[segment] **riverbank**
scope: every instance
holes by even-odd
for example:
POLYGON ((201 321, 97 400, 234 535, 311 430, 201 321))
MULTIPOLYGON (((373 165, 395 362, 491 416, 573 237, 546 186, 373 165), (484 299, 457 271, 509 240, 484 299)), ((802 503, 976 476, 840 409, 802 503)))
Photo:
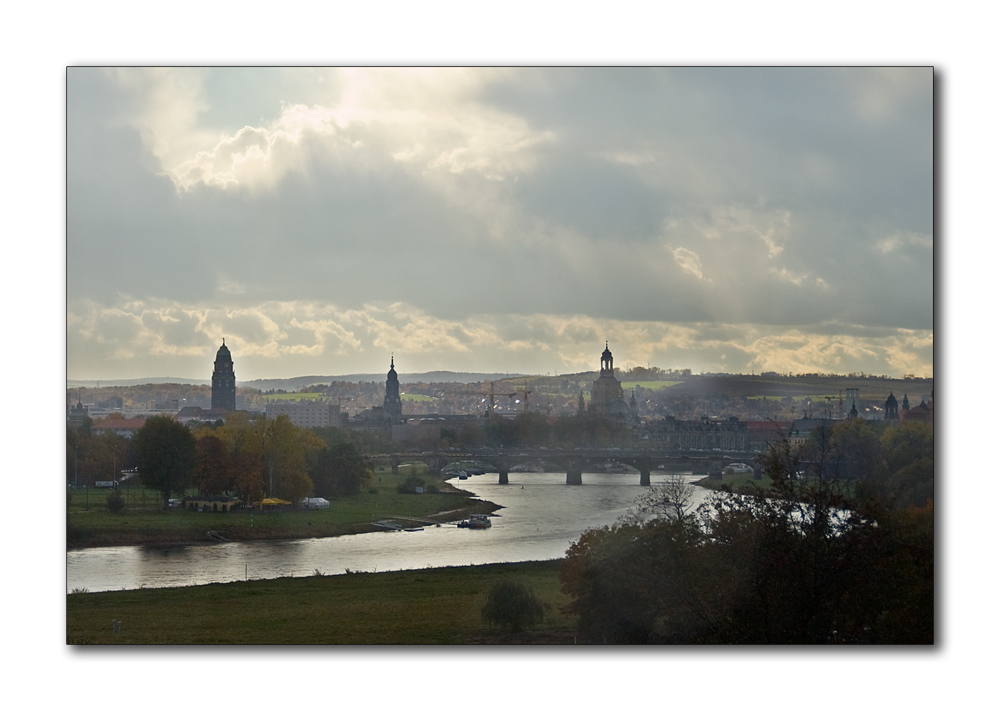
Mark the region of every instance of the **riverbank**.
POLYGON ((389 572, 273 579, 189 587, 69 594, 66 599, 67 644, 562 644, 574 644, 575 619, 560 611, 571 599, 561 592, 558 578, 559 560, 389 572), (490 628, 480 617, 489 589, 502 580, 513 580, 528 585, 545 606, 544 620, 537 628, 516 634, 490 628))
POLYGON ((204 543, 210 539, 208 531, 215 531, 230 541, 292 540, 357 534, 385 530, 375 522, 392 519, 404 525, 422 525, 451 522, 468 518, 472 513, 492 513, 502 507, 491 502, 477 499, 472 493, 455 488, 443 481, 434 481, 437 493, 401 494, 396 489, 400 475, 380 476, 371 490, 332 501, 329 509, 264 512, 236 511, 228 513, 210 513, 181 510, 164 510, 156 505, 130 507, 118 513, 111 513, 95 502, 81 505, 77 496, 67 512, 67 550, 123 545, 204 543))
POLYGON ((766 491, 771 489, 772 482, 770 476, 762 475, 760 479, 754 479, 752 473, 724 473, 721 479, 715 479, 708 477, 692 482, 692 485, 716 491, 725 491, 735 493, 740 493, 745 490, 752 491, 756 489, 761 489, 766 491))

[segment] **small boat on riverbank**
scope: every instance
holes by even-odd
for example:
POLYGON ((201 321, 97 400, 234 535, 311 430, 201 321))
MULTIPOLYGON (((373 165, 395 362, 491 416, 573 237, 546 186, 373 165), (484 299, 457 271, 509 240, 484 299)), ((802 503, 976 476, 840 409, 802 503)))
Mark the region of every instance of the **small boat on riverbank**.
POLYGON ((458 523, 458 527, 463 528, 483 529, 491 527, 491 522, 489 516, 485 514, 472 514, 469 519, 458 523))
POLYGON ((212 540, 219 542, 230 542, 228 539, 221 535, 221 534, 226 532, 212 531, 208 531, 207 534, 212 540))

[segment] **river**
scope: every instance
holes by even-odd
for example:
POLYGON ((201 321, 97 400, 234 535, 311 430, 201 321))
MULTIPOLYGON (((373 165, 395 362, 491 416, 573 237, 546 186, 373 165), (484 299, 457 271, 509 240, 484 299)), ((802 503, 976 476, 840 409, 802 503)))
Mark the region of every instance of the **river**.
MULTIPOLYGON (((561 558, 586 529, 614 523, 646 488, 639 486, 639 473, 584 473, 582 486, 566 486, 564 473, 511 473, 509 485, 498 485, 496 474, 471 477, 467 481, 451 480, 452 484, 503 507, 492 517, 492 528, 482 530, 462 529, 452 525, 431 526, 418 531, 393 531, 289 541, 237 542, 175 546, 161 545, 106 547, 67 551, 67 592, 83 588, 91 592, 140 588, 175 587, 254 579, 309 576, 318 571, 326 576, 353 571, 370 572, 561 558)), ((703 501, 711 492, 694 486, 694 506, 703 501)), ((652 472, 652 485, 665 480, 667 474, 652 472)), ((686 474, 685 479, 690 482, 699 477, 686 474)))

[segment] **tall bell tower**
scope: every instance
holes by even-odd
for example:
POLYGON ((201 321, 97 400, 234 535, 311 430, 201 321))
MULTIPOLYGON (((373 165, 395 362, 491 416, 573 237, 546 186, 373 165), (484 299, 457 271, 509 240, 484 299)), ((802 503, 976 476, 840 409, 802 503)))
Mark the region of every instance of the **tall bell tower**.
POLYGON ((236 391, 234 366, 230 352, 223 338, 223 343, 217 353, 212 378, 212 410, 219 409, 231 411, 236 409, 235 401, 236 391))
POLYGON ((394 368, 394 356, 391 356, 391 362, 386 381, 386 389, 384 398, 383 409, 386 418, 394 424, 398 423, 402 420, 401 403, 401 399, 399 393, 399 387, 398 376, 394 368))

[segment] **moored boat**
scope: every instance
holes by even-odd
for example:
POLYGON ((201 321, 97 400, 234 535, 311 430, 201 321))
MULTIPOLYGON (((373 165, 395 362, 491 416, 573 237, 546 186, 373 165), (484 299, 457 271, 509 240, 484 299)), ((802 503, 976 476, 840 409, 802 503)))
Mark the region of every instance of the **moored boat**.
POLYGON ((491 522, 489 516, 485 514, 472 514, 468 520, 459 523, 457 527, 468 528, 483 529, 491 527, 491 522))

